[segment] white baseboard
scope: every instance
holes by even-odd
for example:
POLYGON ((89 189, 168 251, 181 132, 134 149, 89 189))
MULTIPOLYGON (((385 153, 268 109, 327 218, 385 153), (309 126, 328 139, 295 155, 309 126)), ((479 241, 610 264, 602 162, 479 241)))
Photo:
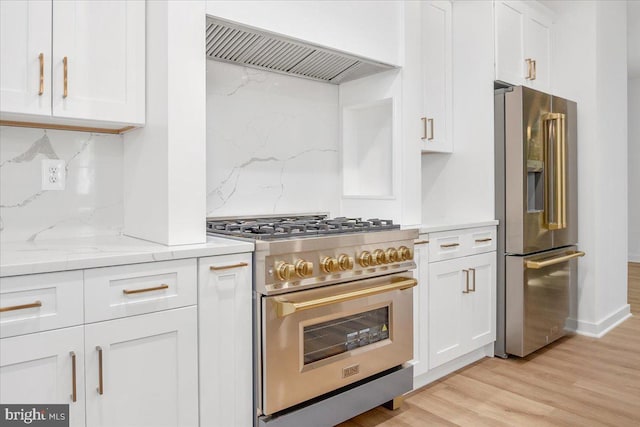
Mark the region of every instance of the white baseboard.
POLYGON ((640 253, 629 253, 628 258, 628 262, 640 263, 640 253))
POLYGON ((421 375, 414 377, 413 388, 415 390, 433 382, 449 374, 481 359, 485 357, 494 357, 494 344, 493 342, 459 357, 442 365, 436 367, 421 375))
POLYGON ((621 323, 628 318, 632 316, 630 312, 630 305, 626 304, 603 319, 596 323, 573 319, 567 319, 567 329, 571 330, 580 335, 598 338, 602 337, 621 323))

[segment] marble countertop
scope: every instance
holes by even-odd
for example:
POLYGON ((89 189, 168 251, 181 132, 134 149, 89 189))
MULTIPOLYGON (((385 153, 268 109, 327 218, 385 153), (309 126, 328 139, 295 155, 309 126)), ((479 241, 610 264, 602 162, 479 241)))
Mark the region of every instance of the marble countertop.
POLYGON ((30 242, 0 242, 0 277, 100 267, 158 261, 220 255, 254 251, 254 244, 237 240, 207 236, 207 243, 188 245, 168 246, 125 236, 103 236, 99 237, 36 241, 30 242))
POLYGON ((496 226, 500 222, 497 220, 485 220, 487 221, 464 222, 457 222, 453 221, 449 222, 427 224, 407 225, 401 228, 408 229, 415 228, 419 229, 419 233, 422 234, 437 232, 442 231, 464 229, 488 226, 496 226))

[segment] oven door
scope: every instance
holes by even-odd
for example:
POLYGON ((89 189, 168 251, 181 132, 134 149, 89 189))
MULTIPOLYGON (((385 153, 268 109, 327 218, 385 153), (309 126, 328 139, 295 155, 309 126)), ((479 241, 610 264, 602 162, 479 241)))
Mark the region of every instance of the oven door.
POLYGON ((413 359, 412 289, 417 283, 408 272, 309 290, 262 298, 262 380, 261 413, 269 415, 394 367, 413 359))

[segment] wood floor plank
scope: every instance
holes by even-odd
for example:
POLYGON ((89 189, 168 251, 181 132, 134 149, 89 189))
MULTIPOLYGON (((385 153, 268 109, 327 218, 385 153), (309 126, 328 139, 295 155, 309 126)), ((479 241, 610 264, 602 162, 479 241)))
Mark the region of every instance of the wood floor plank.
POLYGON ((633 316, 600 339, 581 336, 565 337, 525 358, 486 358, 410 395, 400 410, 392 411, 379 407, 339 425, 341 427, 466 426, 597 426, 640 427, 640 263, 628 263, 628 300, 633 316))

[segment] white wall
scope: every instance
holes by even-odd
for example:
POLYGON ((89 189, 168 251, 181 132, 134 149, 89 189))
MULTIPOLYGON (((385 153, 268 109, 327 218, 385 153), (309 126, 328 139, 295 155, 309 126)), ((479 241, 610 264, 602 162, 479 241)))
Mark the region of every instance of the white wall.
POLYGON ((491 2, 460 1, 453 3, 453 121, 454 154, 422 154, 422 224, 438 224, 495 219, 494 182, 493 86, 494 74, 493 51, 493 8, 491 2))
POLYGON ((578 305, 575 322, 578 332, 589 335, 601 335, 630 313, 627 300, 627 138, 626 13, 626 2, 559 1, 553 3, 556 14, 552 36, 552 93, 573 100, 578 104, 579 247, 588 255, 580 259, 577 295, 578 305))
POLYGON ((207 216, 224 216, 328 212, 334 216, 338 214, 340 193, 339 182, 338 123, 338 86, 214 61, 207 61, 207 216))
POLYGON ((1 126, 0 131, 0 238, 3 242, 14 241, 31 241, 43 239, 85 237, 120 233, 123 222, 122 181, 123 145, 122 136, 88 133, 9 127, 1 126), (66 161, 66 189, 58 191, 41 190, 41 163, 42 159, 60 159, 66 161))
POLYGON ((391 64, 401 64, 402 1, 395 1, 346 0, 340 1, 226 1, 207 0, 207 14, 318 44, 322 46, 337 49, 391 64))
POLYGON ((629 261, 640 262, 640 76, 639 76, 628 81, 628 121, 629 125, 628 134, 628 183, 629 187, 628 191, 629 199, 629 236, 628 240, 629 250, 629 261))

